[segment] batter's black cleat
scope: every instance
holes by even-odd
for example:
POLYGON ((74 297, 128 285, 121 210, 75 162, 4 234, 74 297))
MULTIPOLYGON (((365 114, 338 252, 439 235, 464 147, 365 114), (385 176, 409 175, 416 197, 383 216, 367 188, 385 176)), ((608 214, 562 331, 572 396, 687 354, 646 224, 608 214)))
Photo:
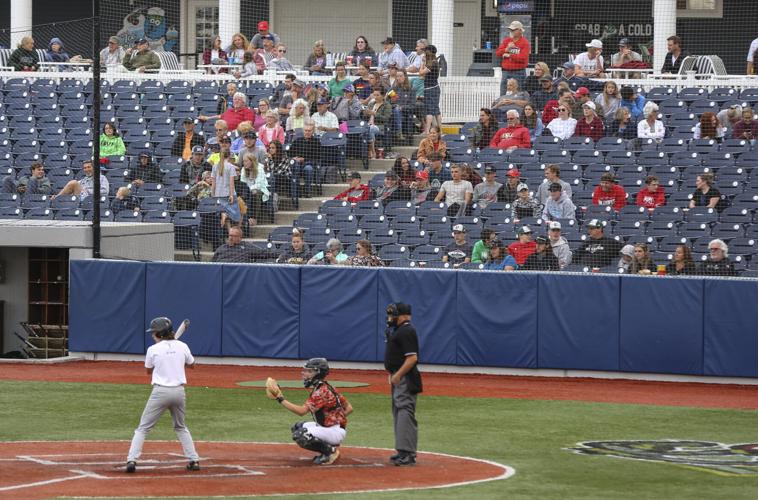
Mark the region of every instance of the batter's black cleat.
POLYGON ((319 456, 314 459, 314 463, 317 465, 331 465, 339 458, 340 454, 339 450, 334 447, 332 453, 327 455, 323 454, 319 456))
POLYGON ((403 454, 396 459, 391 462, 396 466, 411 466, 416 464, 416 460, 414 454, 403 454))
POLYGON ((190 461, 187 466, 187 470, 194 471, 199 471, 200 469, 200 465, 198 461, 190 461))
POLYGON ((128 461, 126 465, 125 471, 128 473, 134 473, 136 470, 136 462, 134 461, 128 461))

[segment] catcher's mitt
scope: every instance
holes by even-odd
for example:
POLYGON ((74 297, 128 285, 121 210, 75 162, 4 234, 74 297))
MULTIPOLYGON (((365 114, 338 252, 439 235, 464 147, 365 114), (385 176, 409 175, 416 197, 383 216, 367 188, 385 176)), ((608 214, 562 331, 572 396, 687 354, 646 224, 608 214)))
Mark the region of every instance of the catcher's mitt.
POLYGON ((276 399, 282 396, 282 392, 277 382, 274 378, 268 377, 266 381, 266 392, 267 396, 271 399, 276 399))

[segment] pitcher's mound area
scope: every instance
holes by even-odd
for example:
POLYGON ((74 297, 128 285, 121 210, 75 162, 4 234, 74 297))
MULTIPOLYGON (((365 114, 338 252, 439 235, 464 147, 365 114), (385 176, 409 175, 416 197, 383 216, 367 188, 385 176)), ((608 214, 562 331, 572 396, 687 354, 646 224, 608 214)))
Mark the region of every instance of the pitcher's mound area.
POLYGON ((35 499, 66 496, 85 497, 193 496, 200 497, 312 493, 317 494, 439 488, 508 478, 515 472, 511 467, 480 459, 425 452, 418 453, 418 465, 410 467, 396 467, 387 462, 393 450, 353 447, 340 447, 341 457, 332 466, 315 466, 310 462, 314 455, 292 444, 237 442, 196 442, 201 459, 201 471, 189 472, 178 441, 147 441, 135 474, 124 473, 125 457, 130 443, 122 441, 39 441, 35 442, 0 442, 0 497, 35 499))

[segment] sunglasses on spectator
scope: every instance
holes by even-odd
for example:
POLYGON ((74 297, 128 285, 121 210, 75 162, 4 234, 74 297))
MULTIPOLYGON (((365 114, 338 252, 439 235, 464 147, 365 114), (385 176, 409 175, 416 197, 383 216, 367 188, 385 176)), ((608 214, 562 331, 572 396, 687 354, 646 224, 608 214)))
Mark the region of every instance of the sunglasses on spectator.
POLYGON ((286 53, 288 51, 285 49, 278 49, 278 52, 282 53, 286 53))
POLYGON ((566 108, 560 108, 557 110, 562 111, 568 111, 568 109, 566 108))

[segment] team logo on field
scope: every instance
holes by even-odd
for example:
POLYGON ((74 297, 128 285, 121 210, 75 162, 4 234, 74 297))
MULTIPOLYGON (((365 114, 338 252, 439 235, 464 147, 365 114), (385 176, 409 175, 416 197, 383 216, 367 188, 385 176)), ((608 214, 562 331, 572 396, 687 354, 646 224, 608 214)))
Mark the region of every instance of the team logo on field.
POLYGON ((577 446, 566 450, 585 455, 597 455, 636 460, 662 462, 703 469, 721 475, 736 475, 741 476, 758 474, 758 443, 725 444, 711 441, 677 440, 617 440, 612 441, 588 441, 577 443, 577 446))

